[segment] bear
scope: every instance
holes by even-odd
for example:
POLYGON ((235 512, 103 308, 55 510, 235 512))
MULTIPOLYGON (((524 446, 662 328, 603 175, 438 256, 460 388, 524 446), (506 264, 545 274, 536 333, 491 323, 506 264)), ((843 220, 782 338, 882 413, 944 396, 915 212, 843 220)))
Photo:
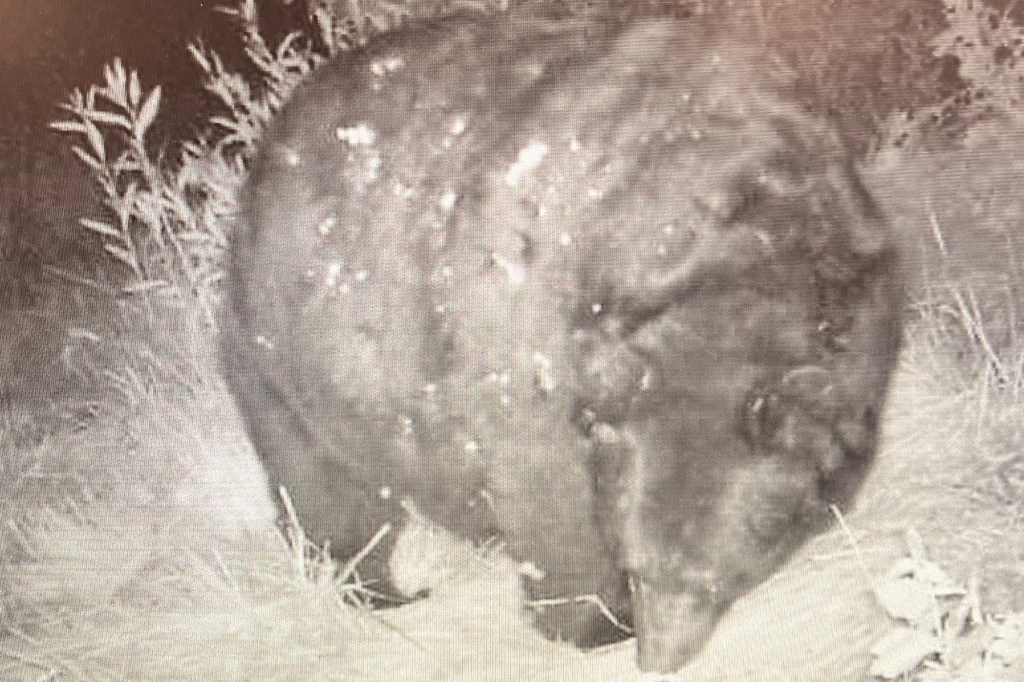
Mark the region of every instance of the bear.
MULTIPOLYGON (((402 524, 408 501, 433 522, 477 543, 498 539, 523 566, 529 596, 554 603, 534 615, 543 633, 587 647, 624 638, 623 623, 635 631, 642 671, 672 672, 697 655, 729 605, 773 573, 805 541, 828 524, 831 506, 850 504, 873 459, 887 388, 899 354, 903 290, 895 238, 833 128, 797 104, 789 75, 696 19, 551 18, 504 12, 413 21, 327 63, 301 86, 268 128, 243 191, 230 246, 222 343, 225 375, 274 489, 284 487, 307 534, 343 557, 357 554, 385 523, 402 524)), ((362 561, 362 575, 387 580, 386 542, 362 561)))

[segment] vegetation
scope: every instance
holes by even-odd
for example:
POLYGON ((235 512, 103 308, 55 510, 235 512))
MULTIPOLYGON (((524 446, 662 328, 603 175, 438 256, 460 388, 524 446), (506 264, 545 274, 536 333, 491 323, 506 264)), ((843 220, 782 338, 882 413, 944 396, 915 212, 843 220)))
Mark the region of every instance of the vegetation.
MULTIPOLYGON (((96 184, 95 210, 81 219, 78 243, 99 246, 16 300, 39 325, 12 332, 0 360, 20 364, 0 410, 0 621, 9 636, 0 641, 0 677, 7 679, 307 679, 311 665, 336 678, 473 679, 514 669, 527 679, 633 679, 629 646, 588 656, 541 639, 524 623, 515 566, 447 539, 439 546, 432 528, 407 549, 413 563, 441 570, 430 599, 386 612, 368 612, 357 563, 310 544, 293 520, 275 533, 274 510, 231 401, 217 375, 214 349, 226 245, 238 191, 260 132, 297 84, 324 60, 414 16, 521 8, 559 14, 598 12, 700 15, 795 70, 802 102, 838 124, 906 240, 913 285, 906 350, 878 472, 847 528, 812 544, 784 574, 735 608, 707 654, 707 671, 779 679, 866 670, 884 679, 953 680, 1012 679, 1024 669, 1024 626, 1017 614, 1024 589, 1024 449, 1024 357, 1021 270, 1024 166, 1006 140, 1024 140, 1020 114, 1022 36, 1011 14, 974 0, 867 0, 860 2, 781 0, 305 0, 304 27, 269 45, 260 29, 255 0, 226 9, 238 28, 246 64, 238 68, 208 46, 190 48, 214 110, 202 135, 170 144, 155 135, 167 98, 118 60, 106 66, 101 84, 72 94, 55 129, 68 134, 74 154, 96 184), (812 661, 793 660, 793 644, 821 634, 806 619, 835 624, 843 639, 812 661), (894 518, 913 522, 921 536, 892 531, 894 518), (765 613, 780 640, 764 641, 765 613), (35 346, 50 359, 25 363, 35 346), (970 528, 998 528, 1000 533, 972 536, 970 528), (956 581, 937 567, 951 562, 956 581)), ((22 283, 0 278, 5 297, 22 283)))

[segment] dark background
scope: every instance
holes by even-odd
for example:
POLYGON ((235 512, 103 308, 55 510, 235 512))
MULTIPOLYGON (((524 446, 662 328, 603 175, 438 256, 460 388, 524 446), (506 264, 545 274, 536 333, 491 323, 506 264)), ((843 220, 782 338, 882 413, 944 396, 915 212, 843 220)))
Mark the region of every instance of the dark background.
MULTIPOLYGON (((74 88, 83 89, 102 80, 102 66, 118 56, 128 67, 138 70, 144 87, 162 86, 171 117, 163 113, 161 120, 176 119, 176 125, 194 124, 200 76, 186 49, 188 44, 198 40, 220 52, 230 62, 239 61, 239 32, 233 27, 233 18, 214 8, 233 3, 205 0, 0 0, 0 123, 0 131, 9 132, 22 125, 43 122, 55 118, 55 106, 74 88)), ((299 2, 286 7, 278 0, 258 2, 262 26, 273 36, 300 24, 304 7, 299 2)), ((164 128, 167 135, 183 132, 164 128)))
MULTIPOLYGON (((200 135, 220 105, 202 89, 202 74, 186 48, 196 41, 216 51, 231 69, 245 73, 249 65, 242 54, 242 39, 236 18, 216 9, 237 4, 219 0, 0 0, 0 325, 11 326, 4 313, 38 307, 53 290, 53 269, 72 271, 91 277, 111 266, 98 241, 77 226, 80 216, 101 217, 95 182, 83 164, 71 154, 70 147, 79 142, 74 136, 50 130, 46 124, 69 117, 59 107, 75 88, 84 92, 93 84, 103 84, 103 67, 117 56, 128 70, 137 70, 144 90, 160 86, 162 93, 160 112, 148 138, 153 154, 165 149, 169 159, 175 158, 176 144, 200 135)), ((260 22, 265 35, 275 43, 288 31, 301 26, 306 7, 300 2, 286 6, 281 0, 257 0, 260 22)))

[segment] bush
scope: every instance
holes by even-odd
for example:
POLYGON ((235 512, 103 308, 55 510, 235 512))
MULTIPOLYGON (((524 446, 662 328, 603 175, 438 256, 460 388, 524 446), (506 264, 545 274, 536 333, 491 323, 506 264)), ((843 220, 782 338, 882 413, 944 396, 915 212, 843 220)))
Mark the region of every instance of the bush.
POLYGON ((1024 84, 1019 63, 1024 54, 1024 36, 1009 9, 1002 11, 977 0, 942 0, 948 25, 931 43, 934 54, 957 64, 958 87, 951 92, 943 91, 943 97, 916 111, 910 110, 892 118, 883 132, 885 141, 900 145, 915 141, 927 144, 960 139, 975 123, 1015 111, 1020 105, 1024 84))
POLYGON ((246 163, 265 124, 299 81, 315 66, 319 58, 292 34, 273 53, 259 35, 253 1, 245 0, 233 13, 242 29, 247 57, 263 75, 262 87, 254 90, 243 77, 226 69, 218 54, 193 44, 189 50, 205 75, 205 89, 222 104, 226 112, 209 119, 214 132, 207 137, 182 142, 176 159, 169 160, 162 151, 154 151, 148 135, 161 106, 161 88, 144 91, 136 72, 127 70, 118 59, 104 69, 104 85, 75 91, 63 107, 72 117, 51 124, 54 129, 78 135, 80 143, 72 148, 76 156, 88 166, 100 189, 105 217, 80 219, 83 227, 100 237, 104 249, 122 269, 116 276, 126 297, 156 297, 190 307, 197 306, 214 326, 227 235, 236 194, 246 174, 246 163))

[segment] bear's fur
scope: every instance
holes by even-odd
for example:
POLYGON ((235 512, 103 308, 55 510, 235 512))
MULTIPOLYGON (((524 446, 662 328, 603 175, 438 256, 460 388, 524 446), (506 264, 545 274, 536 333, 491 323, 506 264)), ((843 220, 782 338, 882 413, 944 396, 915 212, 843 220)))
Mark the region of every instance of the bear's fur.
MULTIPOLYGON (((893 238, 833 132, 789 101, 786 78, 694 22, 549 20, 502 16, 453 18, 407 26, 325 66, 302 87, 270 128, 246 189, 233 242, 224 348, 227 374, 273 485, 287 488, 305 530, 344 556, 358 552, 385 522, 401 522, 406 499, 433 521, 477 541, 499 536, 513 556, 540 569, 527 586, 537 599, 597 594, 614 614, 637 627, 642 669, 673 670, 698 651, 726 606, 773 572, 827 517, 828 505, 849 502, 871 462, 881 407, 899 349, 901 292, 893 238)), ((620 632, 590 603, 544 609, 537 618, 546 632, 588 645, 612 639, 620 632)), ((383 572, 383 557, 370 558, 363 572, 383 572)))

